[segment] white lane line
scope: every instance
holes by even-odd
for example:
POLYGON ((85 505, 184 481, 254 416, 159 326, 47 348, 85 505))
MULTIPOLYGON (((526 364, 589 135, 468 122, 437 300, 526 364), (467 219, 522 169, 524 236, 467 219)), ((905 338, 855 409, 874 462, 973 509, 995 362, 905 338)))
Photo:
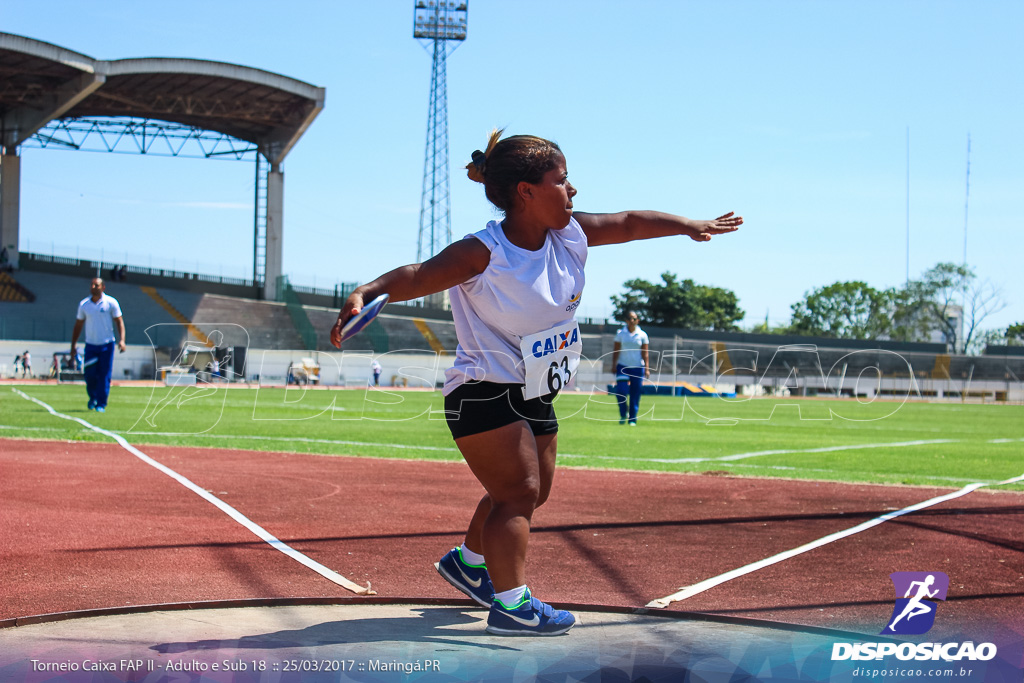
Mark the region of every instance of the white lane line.
MULTIPOLYGON (((400 444, 365 442, 342 440, 321 439, 285 436, 278 437, 253 435, 222 435, 199 433, 201 434, 185 434, 184 436, 226 440, 255 440, 276 442, 280 441, 371 447, 432 451, 453 452, 458 454, 457 448, 400 444)), ((125 434, 134 435, 157 436, 170 436, 164 432, 141 431, 131 430, 125 434)), ((174 436, 181 436, 181 434, 174 434, 174 436)))
MULTIPOLYGON (((813 472, 829 475, 838 475, 838 470, 819 468, 809 468, 790 466, 777 466, 746 464, 736 464, 730 466, 737 469, 744 468, 759 470, 771 470, 813 472)), ((926 479, 912 484, 918 486, 937 486, 941 484, 932 482, 949 482, 958 484, 973 482, 971 478, 928 475, 926 479)), ((889 477, 902 479, 911 478, 919 475, 907 473, 889 473, 889 477)), ((857 475, 866 476, 874 473, 854 472, 842 472, 846 475, 857 475)), ((847 482, 854 484, 868 484, 873 483, 867 480, 847 482)))
POLYGON ((821 538, 812 542, 731 571, 686 587, 671 595, 653 600, 646 607, 659 608, 667 607, 670 603, 686 599, 721 584, 817 548, 864 531, 901 516, 927 508, 940 503, 960 497, 986 486, 999 486, 1024 481, 1024 474, 1016 477, 995 483, 976 482, 952 493, 927 500, 897 511, 890 512, 851 528, 821 538))
MULTIPOLYGON (((937 439, 938 440, 919 440, 903 442, 892 442, 846 445, 805 449, 783 449, 748 452, 724 456, 670 459, 660 458, 651 458, 646 461, 667 464, 682 464, 712 462, 728 462, 769 455, 831 452, 836 451, 878 448, 915 446, 937 444, 960 443, 960 440, 937 439)), ((567 454, 559 453, 559 457, 584 458, 619 461, 624 460, 636 460, 635 456, 608 456, 567 454)))
POLYGON ((0 425, 0 429, 27 431, 56 432, 64 432, 65 430, 55 428, 39 427, 18 426, 14 425, 0 425))
MULTIPOLYGON (((233 440, 279 442, 295 442, 336 445, 387 448, 420 451, 430 451, 459 453, 458 449, 453 447, 437 447, 433 446, 404 444, 309 438, 304 437, 282 436, 278 437, 254 435, 222 435, 201 433, 193 434, 186 434, 130 430, 126 432, 116 432, 129 436, 187 436, 191 438, 202 438, 220 440, 233 440)), ((24 427, 13 425, 0 425, 0 429, 35 431, 61 432, 65 430, 55 428, 35 427, 24 427)), ((586 457, 584 456, 567 456, 571 457, 586 457)))
POLYGON ((93 431, 111 438, 139 459, 167 475, 212 504, 272 547, 331 581, 357 594, 364 595, 375 594, 368 583, 365 588, 360 586, 284 543, 226 503, 181 475, 151 458, 127 442, 123 437, 110 431, 97 427, 82 419, 60 413, 47 404, 14 388, 11 390, 23 398, 39 405, 56 417, 76 422, 93 431))
POLYGON ((960 440, 942 439, 934 440, 919 440, 903 442, 858 444, 805 449, 784 449, 749 452, 717 457, 698 458, 662 459, 650 459, 654 462, 674 464, 682 463, 721 462, 733 461, 768 455, 811 453, 819 453, 849 450, 903 447, 940 444, 956 443, 960 440))

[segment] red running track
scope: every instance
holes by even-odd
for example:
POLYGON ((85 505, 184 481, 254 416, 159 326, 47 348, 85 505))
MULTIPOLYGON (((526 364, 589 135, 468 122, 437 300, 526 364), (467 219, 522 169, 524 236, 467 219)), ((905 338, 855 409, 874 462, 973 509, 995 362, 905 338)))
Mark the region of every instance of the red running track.
MULTIPOLYGON (((0 620, 37 614, 146 604, 261 598, 352 596, 347 591, 275 550, 199 496, 115 444, 0 440, 0 620)), ((534 516, 528 572, 535 595, 552 602, 638 607, 690 585, 950 491, 943 489, 561 468, 550 500, 534 516)), ((463 464, 142 445, 143 452, 216 495, 286 543, 359 584, 369 581, 381 597, 456 598, 460 595, 437 576, 432 564, 462 537, 463 527, 483 490, 463 464)), ((969 634, 977 641, 989 628, 1024 633, 1024 494, 984 489, 882 525, 723 584, 668 608, 878 633, 892 612, 894 593, 888 575, 895 571, 942 571, 950 576, 950 589, 929 638, 969 634)))

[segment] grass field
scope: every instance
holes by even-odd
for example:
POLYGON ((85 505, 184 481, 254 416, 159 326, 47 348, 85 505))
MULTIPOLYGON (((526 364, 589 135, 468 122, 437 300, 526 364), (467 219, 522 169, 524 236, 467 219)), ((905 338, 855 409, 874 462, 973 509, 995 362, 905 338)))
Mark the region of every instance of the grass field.
MULTIPOLYGON (((970 482, 997 482, 1024 474, 1024 406, 878 401, 866 405, 853 400, 779 399, 740 400, 644 396, 640 425, 636 429, 620 426, 612 397, 569 393, 558 398, 560 463, 570 466, 685 472, 728 472, 735 475, 959 487, 970 482)), ((106 414, 87 411, 83 386, 0 386, 0 437, 41 439, 106 441, 110 438, 53 415, 18 392, 47 403, 57 411, 118 433, 134 444, 154 444, 455 461, 461 459, 439 412, 443 401, 439 392, 373 390, 225 389, 114 387, 106 414)), ((1018 482, 1000 489, 1024 490, 1018 482)))

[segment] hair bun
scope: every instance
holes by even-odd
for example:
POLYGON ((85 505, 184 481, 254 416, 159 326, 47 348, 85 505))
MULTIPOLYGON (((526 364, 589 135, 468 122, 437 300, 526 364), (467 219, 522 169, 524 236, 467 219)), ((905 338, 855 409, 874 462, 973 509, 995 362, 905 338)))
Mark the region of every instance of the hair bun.
POLYGON ((471 155, 472 163, 474 164, 481 174, 483 174, 485 169, 487 157, 485 153, 479 150, 475 150, 471 155))
POLYGON ((485 174, 487 154, 479 150, 475 150, 471 156, 471 161, 466 167, 468 177, 475 182, 485 184, 485 174))

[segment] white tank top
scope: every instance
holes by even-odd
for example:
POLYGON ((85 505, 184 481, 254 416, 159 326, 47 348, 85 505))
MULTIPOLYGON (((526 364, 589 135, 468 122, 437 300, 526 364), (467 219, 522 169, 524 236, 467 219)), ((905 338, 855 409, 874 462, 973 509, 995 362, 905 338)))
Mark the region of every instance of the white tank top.
POLYGON ((535 252, 515 246, 507 239, 500 222, 490 221, 484 230, 465 237, 479 239, 491 252, 490 261, 484 272, 449 290, 454 321, 459 342, 453 367, 447 370, 443 394, 447 395, 466 381, 481 381, 523 384, 525 379, 520 339, 574 319, 585 282, 584 270, 588 247, 585 234, 577 221, 570 217, 569 225, 560 230, 549 229, 543 247, 535 252))

